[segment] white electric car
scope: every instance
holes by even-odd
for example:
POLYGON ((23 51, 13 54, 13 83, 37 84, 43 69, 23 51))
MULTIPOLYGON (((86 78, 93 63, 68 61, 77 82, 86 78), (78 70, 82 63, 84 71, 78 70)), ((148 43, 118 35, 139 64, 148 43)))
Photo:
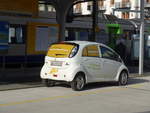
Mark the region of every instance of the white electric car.
POLYGON ((71 84, 72 89, 78 91, 83 89, 85 85, 85 84, 93 82, 109 81, 113 81, 118 82, 119 85, 126 85, 128 80, 128 70, 127 68, 118 54, 110 48, 103 44, 98 43, 94 42, 84 41, 67 41, 59 43, 55 43, 50 46, 46 56, 45 57, 45 62, 41 70, 41 74, 40 75, 46 86, 52 86, 54 85, 56 81, 65 81, 71 84))

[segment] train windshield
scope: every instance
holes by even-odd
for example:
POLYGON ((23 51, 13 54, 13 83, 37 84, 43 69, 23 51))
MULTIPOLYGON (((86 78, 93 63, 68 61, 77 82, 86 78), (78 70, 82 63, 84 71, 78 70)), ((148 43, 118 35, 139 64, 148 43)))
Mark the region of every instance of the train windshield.
POLYGON ((47 55, 47 56, 51 57, 60 58, 68 58, 69 57, 70 58, 75 56, 78 51, 78 45, 73 43, 55 43, 57 44, 52 44, 49 49, 47 55))

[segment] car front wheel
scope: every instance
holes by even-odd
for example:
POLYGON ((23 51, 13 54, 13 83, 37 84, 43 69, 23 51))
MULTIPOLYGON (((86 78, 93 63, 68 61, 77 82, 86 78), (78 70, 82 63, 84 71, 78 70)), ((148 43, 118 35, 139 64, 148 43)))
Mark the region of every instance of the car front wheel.
POLYGON ((126 71, 122 71, 124 72, 121 72, 119 79, 119 85, 126 85, 128 81, 128 73, 126 71))
POLYGON ((71 83, 71 88, 76 91, 80 91, 83 90, 83 89, 85 85, 85 78, 83 74, 81 73, 77 74, 77 75, 71 83))

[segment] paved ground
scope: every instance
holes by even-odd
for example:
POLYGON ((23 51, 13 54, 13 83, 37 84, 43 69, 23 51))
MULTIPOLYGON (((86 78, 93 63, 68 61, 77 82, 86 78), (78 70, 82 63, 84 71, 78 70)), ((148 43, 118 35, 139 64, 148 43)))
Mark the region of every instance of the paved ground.
POLYGON ((129 81, 129 85, 128 85, 124 87, 119 87, 112 84, 100 83, 92 84, 88 85, 84 91, 78 92, 72 91, 70 87, 66 85, 57 85, 56 87, 48 88, 44 87, 40 87, 24 89, 15 90, 1 91, 0 94, 0 113, 150 113, 150 76, 146 76, 148 77, 143 77, 131 78, 129 81))
MULTIPOLYGON (((26 76, 22 77, 20 76, 19 78, 19 76, 16 78, 10 78, 10 77, 8 78, 0 79, 0 91, 5 91, 9 90, 22 89, 28 88, 41 87, 44 85, 42 83, 41 85, 41 80, 39 76, 41 76, 37 74, 33 76, 32 75, 30 76, 26 76)), ((149 76, 150 76, 150 72, 146 72, 148 73, 144 73, 144 75, 138 75, 138 73, 134 73, 130 74, 130 78, 149 76)))

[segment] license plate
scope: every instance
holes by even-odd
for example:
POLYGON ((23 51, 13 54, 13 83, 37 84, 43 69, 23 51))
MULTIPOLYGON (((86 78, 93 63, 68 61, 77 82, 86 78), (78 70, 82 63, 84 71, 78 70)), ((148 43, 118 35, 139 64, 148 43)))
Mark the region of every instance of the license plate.
POLYGON ((51 61, 51 66, 62 66, 62 61, 51 61))

